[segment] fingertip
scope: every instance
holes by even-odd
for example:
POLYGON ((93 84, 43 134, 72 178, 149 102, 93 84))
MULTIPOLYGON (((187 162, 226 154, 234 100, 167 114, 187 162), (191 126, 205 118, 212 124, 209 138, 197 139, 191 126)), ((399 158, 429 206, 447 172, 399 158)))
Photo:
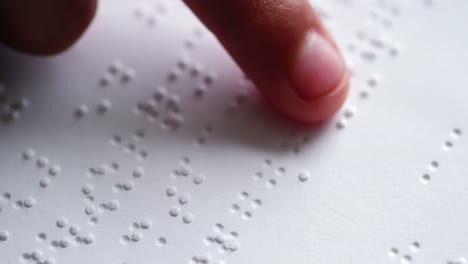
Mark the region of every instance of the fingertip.
POLYGON ((97 8, 97 0, 70 0, 68 1, 56 0, 32 1, 20 0, 15 0, 17 1, 4 3, 1 6, 3 10, 0 15, 4 22, 0 29, 3 36, 2 41, 7 45, 17 50, 27 53, 38 55, 48 55, 58 53, 63 51, 70 47, 82 35, 93 19, 97 8))

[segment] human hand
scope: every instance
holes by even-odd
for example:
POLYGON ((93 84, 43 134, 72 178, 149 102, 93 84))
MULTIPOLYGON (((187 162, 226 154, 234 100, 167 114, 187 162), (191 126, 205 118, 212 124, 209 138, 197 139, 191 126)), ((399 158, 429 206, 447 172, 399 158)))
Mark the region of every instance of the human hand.
MULTIPOLYGON (((328 119, 340 108, 346 97, 349 86, 349 76, 343 59, 332 38, 322 24, 319 18, 306 0, 183 0, 202 21, 217 37, 229 53, 260 90, 273 107, 290 118, 300 122, 311 123, 328 119)), ((98 0, 5 0, 0 3, 0 41, 11 47, 24 52, 43 55, 61 52, 70 46, 79 38, 90 23, 94 16, 98 0)))

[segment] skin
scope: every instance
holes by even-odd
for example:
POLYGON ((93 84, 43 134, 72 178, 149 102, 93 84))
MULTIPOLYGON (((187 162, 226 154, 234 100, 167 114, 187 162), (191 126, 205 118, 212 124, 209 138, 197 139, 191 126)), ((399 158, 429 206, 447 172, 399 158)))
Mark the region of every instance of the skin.
MULTIPOLYGON (((224 1, 202 0, 185 0, 185 2, 200 19, 217 37, 231 56, 254 82, 266 99, 280 113, 291 119, 305 123, 314 123, 328 119, 340 108, 346 97, 349 86, 349 74, 345 69, 326 93, 319 94, 306 100, 291 89, 288 77, 306 44, 306 38, 311 31, 318 33, 338 52, 335 42, 325 28, 307 0, 230 0, 224 1)), ((97 5, 97 0, 4 0, 0 2, 0 41, 12 48, 26 53, 38 55, 49 55, 59 53, 67 49, 81 36, 93 19, 97 5)), ((314 76, 307 79, 313 87, 314 76)), ((321 73, 327 73, 325 68, 321 73)))

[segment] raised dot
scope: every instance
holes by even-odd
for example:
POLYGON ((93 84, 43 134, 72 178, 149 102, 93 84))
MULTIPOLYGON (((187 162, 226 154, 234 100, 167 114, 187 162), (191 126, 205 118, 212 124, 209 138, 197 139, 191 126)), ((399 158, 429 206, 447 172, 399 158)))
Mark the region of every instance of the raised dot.
POLYGON ((299 173, 298 177, 301 182, 304 182, 308 180, 311 176, 309 171, 304 171, 300 173, 299 173))
POLYGON ((132 234, 131 237, 131 241, 135 242, 139 242, 142 239, 143 235, 141 232, 136 232, 132 234))
POLYGON ((433 171, 437 170, 439 167, 439 163, 436 161, 431 161, 429 165, 429 169, 433 171))
POLYGON ((76 225, 72 225, 69 229, 69 233, 73 236, 74 236, 78 235, 80 231, 80 227, 76 225))
POLYGON ((152 222, 151 219, 147 218, 143 220, 140 223, 140 227, 143 229, 148 229, 152 226, 152 222))
POLYGON ((49 175, 54 176, 56 176, 60 174, 61 172, 61 167, 58 165, 52 165, 49 169, 49 175))
POLYGON ((34 206, 36 202, 37 201, 33 198, 31 197, 24 200, 24 207, 26 208, 30 208, 34 206))
POLYGON ((99 114, 103 114, 108 112, 112 108, 112 104, 110 100, 106 99, 102 99, 99 103, 97 107, 97 110, 99 114))
POLYGON ((113 79, 113 76, 107 73, 106 73, 100 78, 99 83, 99 85, 103 87, 107 87, 108 86, 112 83, 113 79))
POLYGON ((195 217, 192 213, 186 213, 183 217, 183 221, 185 224, 189 224, 193 222, 195 217))
POLYGON ((57 261, 53 258, 49 258, 49 259, 43 261, 43 264, 55 264, 56 262, 57 261))
POLYGON ((36 261, 38 261, 42 258, 43 254, 44 253, 40 250, 34 250, 31 254, 31 258, 36 261))
POLYGON ((462 133, 461 129, 457 128, 455 128, 452 132, 452 137, 457 138, 461 136, 462 134, 462 133))
POLYGON ((132 173, 133 177, 136 178, 141 178, 144 174, 144 169, 142 167, 138 167, 134 169, 132 173))
POLYGON ((179 197, 179 202, 181 205, 185 205, 185 204, 189 203, 190 199, 191 199, 190 195, 186 194, 184 194, 179 197))
POLYGON ((211 256, 207 254, 208 255, 203 255, 198 258, 199 262, 199 263, 203 264, 207 264, 211 262, 211 256))
POLYGON ((134 182, 130 180, 126 180, 128 181, 125 181, 122 185, 123 190, 128 191, 132 190, 133 189, 135 184, 134 183, 134 182))
POLYGON ((272 179, 268 180, 267 184, 266 184, 268 188, 272 188, 276 186, 277 184, 276 180, 272 179))
POLYGON ((23 152, 22 156, 24 160, 31 160, 36 154, 35 150, 33 149, 28 149, 23 152))
POLYGON ((136 73, 134 69, 130 67, 125 67, 125 68, 122 73, 121 81, 126 83, 131 81, 135 79, 136 75, 136 73))
POLYGON ((40 242, 45 242, 43 241, 47 240, 47 235, 44 233, 39 233, 37 236, 37 240, 40 242))
POLYGON ((446 141, 443 146, 444 150, 448 151, 452 149, 453 147, 453 143, 450 141, 446 141))
POLYGON ((67 219, 62 217, 63 218, 59 218, 56 222, 57 227, 62 228, 66 227, 68 223, 68 220, 67 219))
POLYGON ((0 242, 3 242, 8 240, 10 236, 9 232, 7 231, 0 231, 0 242))
POLYGON ((217 235, 214 239, 215 242, 219 244, 224 244, 226 242, 227 238, 224 234, 219 234, 221 235, 217 235))
POLYGON ((193 183, 197 185, 198 185, 202 184, 205 180, 205 177, 202 175, 196 175, 193 179, 193 183))
POLYGON ((115 75, 119 73, 123 70, 124 66, 124 65, 121 61, 117 60, 114 60, 110 65, 108 69, 109 73, 112 73, 110 74, 115 75))
POLYGON ((407 264, 411 263, 412 261, 412 257, 409 255, 404 255, 401 260, 402 263, 407 264))
POLYGON ((95 238, 93 234, 87 234, 87 235, 83 237, 83 242, 86 244, 92 244, 94 242, 95 238))
POLYGON ((259 180, 263 178, 263 173, 261 172, 256 172, 253 176, 254 180, 259 180))
POLYGON ((172 197, 176 195, 177 193, 177 188, 175 187, 168 187, 166 190, 166 194, 168 197, 172 197))
POLYGON ((157 246, 161 247, 166 245, 167 243, 167 242, 166 238, 162 237, 161 237, 157 239, 156 244, 157 246))
POLYGON ((88 114, 89 112, 89 107, 87 105, 83 104, 79 106, 75 111, 75 116, 78 118, 82 118, 88 114))
POLYGON ((63 239, 59 241, 59 247, 64 248, 68 248, 70 244, 70 241, 67 239, 63 239))
POLYGON ((230 207, 230 211, 233 213, 234 213, 240 210, 240 206, 238 204, 234 204, 230 207))
POLYGON ((248 211, 246 211, 242 216, 242 217, 244 220, 248 220, 248 219, 252 218, 252 213, 248 211))
POLYGON ((422 245, 418 242, 416 241, 412 243, 409 248, 410 248, 411 251, 416 252, 420 250, 421 246, 422 245))
POLYGON ((261 206, 262 205, 262 201, 259 199, 255 199, 252 203, 252 207, 255 208, 257 208, 261 206))
POLYGON ((420 181, 424 184, 428 184, 430 182, 431 178, 432 177, 428 174, 423 174, 420 179, 420 181))
POLYGON ((220 223, 218 223, 214 226, 213 230, 216 232, 220 232, 224 230, 224 225, 220 223))
POLYGON ((47 158, 45 157, 41 157, 37 159, 36 164, 38 168, 43 168, 48 165, 49 162, 47 158))
POLYGON ((180 208, 178 207, 173 207, 171 208, 170 208, 169 212, 170 216, 175 217, 177 217, 180 213, 180 208))
POLYGON ((84 209, 86 215, 91 215, 95 213, 96 211, 96 207, 93 205, 89 205, 85 207, 85 211, 84 209))
POLYGON ((239 198, 242 200, 248 199, 249 197, 249 193, 245 191, 244 191, 239 194, 239 198))
POLYGON ((39 182, 39 186, 43 188, 47 188, 51 183, 51 181, 48 177, 44 177, 40 179, 39 182))
POLYGON ((91 184, 85 184, 87 185, 83 186, 82 191, 83 194, 88 195, 92 194, 94 191, 94 186, 91 184))
POLYGON ((119 209, 120 205, 119 201, 115 200, 110 201, 107 205, 107 206, 110 211, 114 211, 118 209, 119 209))

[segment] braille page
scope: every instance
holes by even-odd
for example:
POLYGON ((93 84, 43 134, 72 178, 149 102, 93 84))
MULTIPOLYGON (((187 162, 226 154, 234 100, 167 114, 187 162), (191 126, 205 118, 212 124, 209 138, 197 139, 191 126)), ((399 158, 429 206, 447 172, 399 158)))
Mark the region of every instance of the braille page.
POLYGON ((309 127, 296 125, 271 112, 249 81, 210 33, 180 1, 157 0, 144 2, 105 0, 100 2, 96 19, 81 40, 68 52, 52 57, 32 57, 1 48, 0 103, 0 263, 62 264, 85 263, 93 264, 200 263, 204 264, 363 263, 466 264, 468 256, 468 139, 468 82, 466 64, 468 60, 468 0, 434 1, 317 0, 313 3, 341 47, 352 75, 350 95, 345 105, 328 123, 309 127))

